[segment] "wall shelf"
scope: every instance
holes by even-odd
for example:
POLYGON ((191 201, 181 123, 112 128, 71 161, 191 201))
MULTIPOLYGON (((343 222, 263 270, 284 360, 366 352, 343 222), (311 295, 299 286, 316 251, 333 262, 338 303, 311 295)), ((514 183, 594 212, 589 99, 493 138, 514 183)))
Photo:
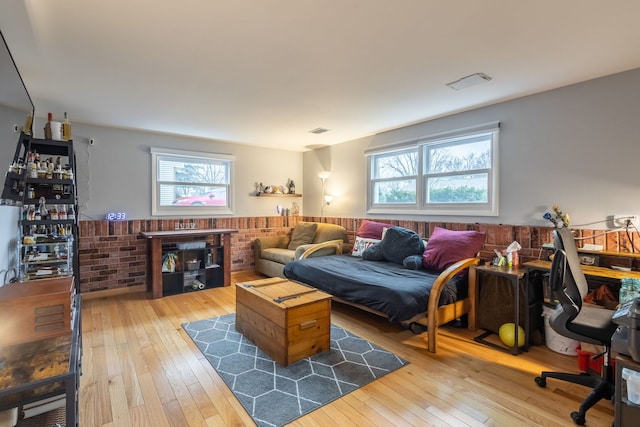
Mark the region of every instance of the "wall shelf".
POLYGON ((293 194, 275 193, 256 193, 255 196, 258 197, 302 197, 302 194, 293 194))

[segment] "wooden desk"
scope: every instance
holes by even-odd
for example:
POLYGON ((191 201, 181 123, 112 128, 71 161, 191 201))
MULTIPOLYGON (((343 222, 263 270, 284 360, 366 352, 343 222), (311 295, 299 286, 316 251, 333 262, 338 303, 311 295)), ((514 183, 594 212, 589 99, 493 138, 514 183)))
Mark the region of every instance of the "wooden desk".
MULTIPOLYGON (((520 266, 512 267, 501 267, 490 265, 473 266, 474 274, 470 274, 469 287, 469 294, 471 301, 471 306, 469 314, 469 329, 476 330, 478 321, 478 303, 479 281, 482 275, 493 275, 505 278, 510 281, 514 288, 514 324, 519 326, 520 312, 520 282, 525 277, 526 269, 520 266)), ((508 351, 515 355, 520 353, 523 350, 517 345, 519 332, 517 327, 514 332, 514 343, 513 347, 509 349, 497 345, 483 339, 494 333, 489 330, 474 338, 474 340, 481 343, 503 351, 508 351)), ((529 310, 526 310, 525 315, 524 330, 529 331, 529 310)), ((529 334, 526 332, 524 350, 527 350, 529 346, 529 334)), ((525 286, 525 301, 529 301, 528 290, 528 286, 525 286)))
POLYGON ((185 237, 198 237, 216 235, 220 235, 221 244, 223 247, 223 264, 224 286, 229 286, 231 282, 230 278, 231 266, 231 234, 239 232, 237 229, 183 229, 171 231, 163 231, 141 232, 140 235, 149 240, 149 246, 150 278, 152 294, 152 298, 160 298, 163 296, 162 273, 162 242, 166 239, 173 239, 185 237))
MULTIPOLYGON (((608 285, 616 296, 619 292, 622 279, 629 278, 640 279, 640 272, 636 271, 624 271, 616 270, 604 267, 598 267, 585 265, 581 265, 582 271, 590 285, 589 290, 597 289, 592 285, 608 285)), ((527 270, 527 275, 531 271, 535 270, 548 272, 551 268, 551 261, 536 260, 525 263, 524 265, 527 270)), ((609 309, 614 309, 618 301, 611 301, 602 306, 609 309)))
POLYGON ((0 349, 1 358, 0 381, 0 412, 5 410, 57 396, 66 400, 66 427, 78 427, 78 390, 81 371, 82 342, 81 331, 81 297, 78 293, 75 297, 73 327, 71 331, 63 335, 41 339, 4 347, 0 349))
MULTIPOLYGON (((640 272, 636 271, 623 271, 610 269, 610 268, 582 265, 582 270, 585 276, 590 277, 608 279, 613 279, 618 281, 624 278, 633 278, 640 279, 640 272)), ((547 271, 551 270, 551 261, 536 260, 525 263, 524 266, 529 269, 533 269, 547 271)))

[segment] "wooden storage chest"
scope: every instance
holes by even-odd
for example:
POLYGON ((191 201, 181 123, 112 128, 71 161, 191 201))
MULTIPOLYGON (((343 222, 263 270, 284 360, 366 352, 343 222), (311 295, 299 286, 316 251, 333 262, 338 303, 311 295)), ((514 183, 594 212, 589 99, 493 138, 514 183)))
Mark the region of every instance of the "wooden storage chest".
POLYGON ((270 278, 236 284, 236 329, 281 365, 285 366, 317 353, 330 350, 330 324, 331 296, 316 289, 280 278, 270 278))

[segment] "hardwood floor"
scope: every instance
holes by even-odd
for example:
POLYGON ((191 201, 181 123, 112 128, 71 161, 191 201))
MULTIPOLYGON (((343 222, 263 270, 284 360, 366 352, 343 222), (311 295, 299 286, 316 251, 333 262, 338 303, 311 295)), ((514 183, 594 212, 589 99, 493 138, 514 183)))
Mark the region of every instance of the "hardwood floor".
MULTIPOLYGON (((293 422, 290 426, 377 426, 384 425, 407 426, 568 426, 573 425, 569 415, 589 391, 585 387, 550 380, 544 390, 535 385, 534 378, 542 370, 577 371, 577 358, 556 353, 543 346, 534 346, 529 352, 515 356, 491 349, 472 340, 475 333, 452 326, 441 327, 437 354, 429 353, 421 338, 370 313, 333 303, 332 322, 409 360, 410 364, 293 422)), ((84 427, 169 426, 249 426, 255 424, 181 327, 182 322, 199 320, 235 311, 235 287, 231 286, 153 300, 141 292, 83 301, 83 371, 80 388, 80 425, 84 427)), ((587 412, 587 427, 612 426, 613 404, 605 400, 587 412)), ((235 274, 234 281, 253 280, 258 276, 235 274)))

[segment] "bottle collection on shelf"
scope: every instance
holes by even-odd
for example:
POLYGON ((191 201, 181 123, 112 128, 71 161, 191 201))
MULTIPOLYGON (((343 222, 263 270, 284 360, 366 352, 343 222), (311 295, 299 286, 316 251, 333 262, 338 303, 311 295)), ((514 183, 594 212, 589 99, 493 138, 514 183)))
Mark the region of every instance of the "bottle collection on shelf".
MULTIPOLYGON (((46 139, 62 141, 71 141, 71 124, 67 112, 64 112, 64 122, 54 121, 53 118, 53 114, 49 112, 47 115, 47 121, 44 127, 44 138, 46 139)), ((26 119, 23 131, 26 135, 33 135, 33 115, 30 111, 26 119)))
POLYGON ((299 206, 297 202, 293 202, 291 208, 285 208, 279 205, 276 206, 276 212, 281 216, 299 216, 300 212, 299 206))
POLYGON ((65 240, 73 237, 73 232, 71 224, 55 224, 53 225, 48 225, 30 226, 29 234, 25 234, 23 240, 23 244, 35 244, 40 241, 34 238, 34 236, 45 236, 57 239, 61 239, 65 240))
POLYGON ((41 161, 40 154, 33 150, 27 154, 27 163, 25 166, 22 159, 19 159, 10 166, 9 171, 14 173, 21 174, 26 170, 28 178, 37 179, 73 179, 73 173, 68 164, 63 167, 61 163, 61 158, 57 157, 55 164, 52 157, 41 161))
POLYGON ((37 207, 33 204, 23 206, 23 220, 33 221, 46 220, 75 220, 75 210, 73 204, 54 204, 52 208, 48 209, 46 205, 46 201, 44 197, 40 197, 38 206, 37 207))
MULTIPOLYGON (((61 163, 61 158, 58 157, 54 164, 52 156, 42 162, 39 155, 35 150, 27 153, 26 166, 20 158, 9 167, 9 172, 15 173, 30 179, 73 180, 73 172, 68 164, 63 167, 61 163)), ((44 196, 52 198, 60 199, 62 194, 68 194, 69 186, 60 184, 43 187, 37 189, 32 185, 27 188, 27 199, 35 199, 44 196), (36 194, 40 192, 44 194, 36 194)), ((24 181, 14 180, 12 187, 12 192, 19 195, 20 197, 24 196, 24 181)), ((21 201, 16 203, 21 206, 21 201)))

